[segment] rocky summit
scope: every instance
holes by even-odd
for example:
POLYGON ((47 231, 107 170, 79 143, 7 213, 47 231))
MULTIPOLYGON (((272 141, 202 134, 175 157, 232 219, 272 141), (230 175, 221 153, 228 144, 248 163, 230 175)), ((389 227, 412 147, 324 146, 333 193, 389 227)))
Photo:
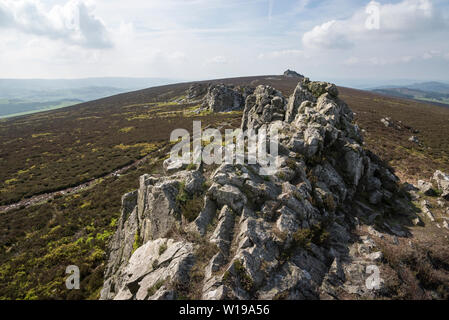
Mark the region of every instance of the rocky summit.
MULTIPOLYGON (((411 220, 417 218, 409 199, 399 188, 399 179, 377 156, 365 150, 361 130, 354 122, 354 115, 346 103, 340 99, 336 85, 301 78, 291 97, 285 97, 273 87, 260 85, 245 98, 241 129, 259 129, 276 127, 279 131, 279 154, 276 160, 279 165, 273 176, 260 176, 258 165, 225 165, 210 167, 181 168, 166 175, 141 175, 139 189, 122 196, 122 210, 117 230, 109 245, 109 257, 101 299, 299 299, 379 298, 389 296, 382 279, 374 278, 376 267, 383 257, 372 238, 383 236, 383 231, 398 238, 408 234, 401 226, 393 224, 387 219, 393 215, 403 215, 411 220), (364 236, 359 233, 362 229, 368 231, 364 236)), ((215 112, 234 110, 244 99, 237 89, 219 85, 208 88, 204 102, 215 112)), ((447 177, 438 174, 435 179, 446 189, 447 177)))
POLYGON ((289 69, 284 72, 284 76, 288 77, 299 78, 304 78, 304 76, 300 74, 295 71, 289 69))

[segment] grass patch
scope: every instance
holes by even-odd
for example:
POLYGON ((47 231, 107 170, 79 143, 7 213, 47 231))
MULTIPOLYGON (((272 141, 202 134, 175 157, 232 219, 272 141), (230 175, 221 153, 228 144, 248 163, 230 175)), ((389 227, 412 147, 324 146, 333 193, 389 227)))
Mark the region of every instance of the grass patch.
POLYGON ((204 200, 202 196, 198 195, 192 195, 194 196, 189 195, 185 189, 185 184, 183 181, 179 186, 179 190, 176 199, 178 205, 181 211, 183 217, 189 222, 193 222, 198 216, 202 209, 204 205, 204 200))
POLYGON ((128 133, 135 129, 135 127, 125 127, 123 128, 122 128, 118 131, 121 133, 128 133))
POLYGON ((167 245, 168 244, 164 243, 159 247, 159 255, 162 255, 167 249, 167 245))
POLYGON ((166 280, 159 279, 152 287, 148 288, 148 296, 152 296, 163 286, 166 281, 166 280))

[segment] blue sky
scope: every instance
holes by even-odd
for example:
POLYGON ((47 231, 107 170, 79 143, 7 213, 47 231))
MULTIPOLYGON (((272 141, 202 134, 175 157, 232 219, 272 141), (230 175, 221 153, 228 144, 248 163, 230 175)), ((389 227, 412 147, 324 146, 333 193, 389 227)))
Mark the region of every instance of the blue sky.
POLYGON ((183 79, 207 79, 234 76, 269 74, 280 74, 287 68, 295 69, 299 72, 316 79, 413 79, 449 81, 449 1, 439 0, 356 1, 352 0, 294 0, 288 1, 270 0, 74 0, 0 0, 0 78, 69 78, 111 76, 146 77, 163 77, 183 79), (371 17, 365 10, 372 6, 377 7, 379 28, 368 29, 365 21, 371 17))

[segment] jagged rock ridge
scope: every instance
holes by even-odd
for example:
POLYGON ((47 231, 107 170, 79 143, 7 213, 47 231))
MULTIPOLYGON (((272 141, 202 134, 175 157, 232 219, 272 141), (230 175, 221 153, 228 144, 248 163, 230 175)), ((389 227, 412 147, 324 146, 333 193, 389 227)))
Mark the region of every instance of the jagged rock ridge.
MULTIPOLYGON (((382 295, 382 283, 379 290, 373 291, 366 287, 366 267, 377 263, 382 257, 369 237, 355 238, 351 231, 362 223, 372 223, 387 213, 410 214, 409 204, 398 192, 398 178, 374 155, 364 150, 362 133, 353 120, 353 113, 339 97, 335 85, 323 82, 311 82, 305 77, 299 83, 291 97, 287 99, 277 90, 268 86, 259 86, 246 100, 241 129, 280 128, 280 141, 277 173, 269 178, 258 175, 258 165, 222 165, 209 176, 203 167, 190 171, 180 171, 170 176, 141 176, 139 189, 122 197, 123 207, 118 229, 110 243, 110 252, 101 299, 171 299, 187 297, 206 299, 298 299, 338 298, 342 292, 366 298, 382 295)), ((391 227, 392 232, 405 236, 405 232, 396 227, 391 227)))

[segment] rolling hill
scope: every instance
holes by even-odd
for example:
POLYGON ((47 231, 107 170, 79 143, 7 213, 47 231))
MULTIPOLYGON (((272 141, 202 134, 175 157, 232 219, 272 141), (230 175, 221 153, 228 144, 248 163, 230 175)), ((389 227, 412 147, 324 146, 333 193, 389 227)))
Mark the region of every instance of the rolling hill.
POLYGON ((113 95, 158 85, 178 82, 174 80, 158 78, 88 78, 86 79, 72 79, 68 80, 62 79, 51 80, 43 79, 0 79, 0 118, 9 117, 64 107, 113 95))
POLYGON ((372 90, 372 91, 383 94, 403 98, 414 99, 418 100, 423 101, 438 103, 449 106, 449 84, 438 82, 426 82, 422 83, 417 83, 405 86, 397 87, 392 86, 384 87, 380 87, 372 90))

